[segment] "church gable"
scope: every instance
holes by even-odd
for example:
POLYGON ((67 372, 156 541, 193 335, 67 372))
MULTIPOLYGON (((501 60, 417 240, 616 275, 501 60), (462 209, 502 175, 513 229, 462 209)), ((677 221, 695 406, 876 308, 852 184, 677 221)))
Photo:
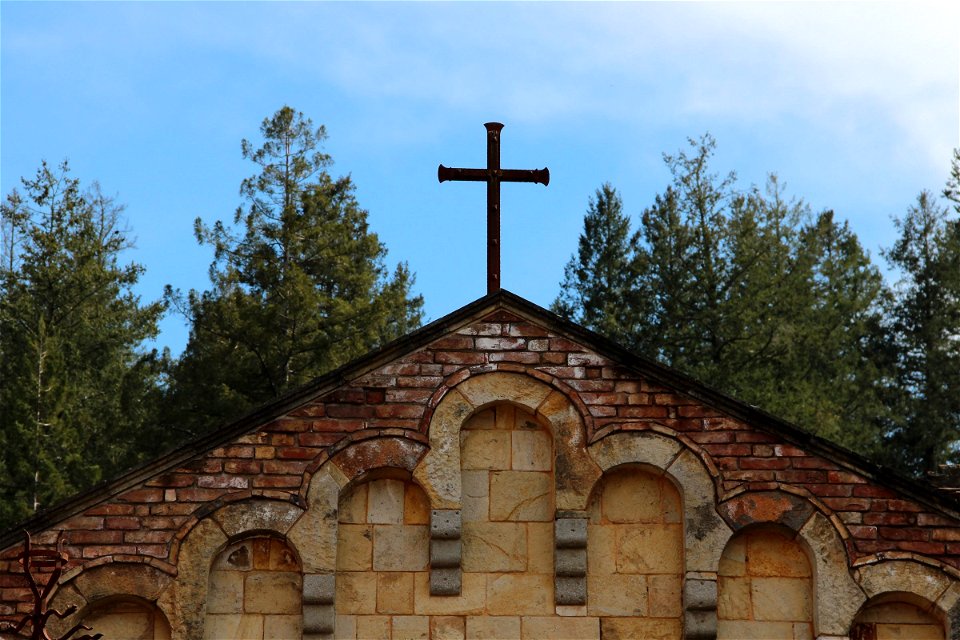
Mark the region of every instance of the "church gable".
MULTIPOLYGON (((455 638, 637 637, 692 638, 840 637, 897 628, 940 638, 960 635, 953 619, 960 590, 960 521, 954 502, 911 482, 889 476, 858 457, 653 363, 639 358, 504 291, 491 295, 183 450, 31 522, 34 545, 51 546, 61 537, 70 560, 52 604, 78 605, 70 625, 82 619, 140 638, 394 637, 455 638), (124 604, 107 615, 110 602, 124 604)), ((0 578, 0 615, 24 613, 32 604, 16 559, 21 550, 17 532, 6 535, 0 578)))

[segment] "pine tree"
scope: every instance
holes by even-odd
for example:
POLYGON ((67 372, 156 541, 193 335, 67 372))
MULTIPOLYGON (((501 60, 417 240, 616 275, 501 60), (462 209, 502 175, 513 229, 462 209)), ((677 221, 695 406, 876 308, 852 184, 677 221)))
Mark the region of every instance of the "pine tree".
POLYGON ((141 351, 142 341, 156 335, 163 306, 159 301, 142 306, 131 290, 144 270, 137 264, 121 265, 120 254, 131 245, 121 225, 122 208, 95 185, 83 192, 77 179, 70 178, 66 162, 54 171, 44 162, 33 180, 23 180, 26 198, 14 189, 2 206, 3 260, 0 269, 0 429, 3 478, 0 528, 110 476, 138 461, 146 399, 143 393, 157 384, 158 363, 156 354, 141 351))
POLYGON ((236 210, 233 229, 219 221, 210 226, 196 220, 196 240, 214 248, 210 290, 183 295, 168 289, 167 298, 187 316, 192 329, 186 350, 172 370, 167 420, 178 427, 199 433, 298 386, 335 367, 415 328, 421 321, 422 297, 410 295, 414 277, 401 262, 390 275, 383 264, 387 249, 368 228, 366 211, 358 206, 350 177, 334 179, 326 172, 332 160, 319 149, 326 136, 324 127, 314 128, 310 120, 286 105, 260 125, 264 143, 258 148, 245 139, 242 143, 242 156, 259 166, 259 173, 243 181, 240 192, 247 203, 236 210))
MULTIPOLYGON (((895 220, 901 236, 885 254, 891 266, 900 271, 901 278, 892 292, 889 316, 896 360, 899 418, 892 423, 890 450, 896 454, 895 462, 904 469, 915 472, 936 472, 940 464, 957 461, 956 444, 960 437, 960 219, 951 216, 948 209, 938 204, 933 194, 924 191, 903 218, 895 220)), ((957 197, 960 180, 960 154, 955 154, 952 179, 943 194, 954 203, 954 214, 960 213, 960 201, 957 197)))

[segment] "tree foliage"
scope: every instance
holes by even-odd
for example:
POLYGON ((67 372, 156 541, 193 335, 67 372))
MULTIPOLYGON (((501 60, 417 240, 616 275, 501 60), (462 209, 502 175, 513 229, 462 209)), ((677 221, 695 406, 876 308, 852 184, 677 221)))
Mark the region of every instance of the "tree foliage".
POLYGON ((122 207, 101 192, 97 184, 84 191, 63 162, 56 170, 44 163, 32 180, 23 179, 24 194, 12 191, 2 206, 3 248, 0 270, 0 471, 0 528, 138 462, 143 423, 152 411, 159 368, 156 353, 140 350, 143 341, 156 335, 163 306, 159 301, 143 305, 132 290, 144 270, 138 264, 121 264, 121 254, 131 243, 121 224, 122 207))
POLYGON ((191 327, 188 346, 171 372, 168 421, 197 433, 291 389, 420 325, 422 298, 411 294, 413 276, 402 262, 390 274, 384 265, 386 248, 368 228, 367 212, 358 205, 350 176, 333 179, 327 171, 332 159, 320 150, 326 131, 286 105, 261 123, 262 146, 243 140, 242 155, 256 164, 260 172, 242 182, 240 192, 246 203, 236 210, 233 228, 218 220, 210 227, 197 218, 195 229, 198 242, 214 247, 214 260, 209 271, 213 288, 184 296, 168 289, 167 298, 186 315, 191 327))
POLYGON ((690 142, 690 150, 663 156, 672 176, 671 183, 640 216, 638 229, 632 235, 615 189, 605 184, 602 201, 616 203, 615 215, 598 215, 600 208, 590 203, 578 255, 570 259, 555 310, 648 355, 710 383, 728 393, 867 453, 877 448, 883 415, 881 361, 872 347, 878 322, 882 278, 846 224, 838 224, 829 210, 813 217, 803 202, 788 200, 774 175, 763 189, 737 190, 735 174, 720 176, 710 170, 716 141, 706 136, 690 142))

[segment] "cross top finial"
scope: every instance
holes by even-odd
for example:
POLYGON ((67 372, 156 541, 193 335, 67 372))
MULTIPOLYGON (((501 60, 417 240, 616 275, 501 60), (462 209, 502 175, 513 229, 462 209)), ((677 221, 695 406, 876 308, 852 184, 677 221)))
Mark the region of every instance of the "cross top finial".
POLYGON ((450 168, 440 164, 438 168, 438 182, 451 181, 478 181, 487 183, 487 294, 501 290, 500 265, 500 182, 533 182, 549 185, 549 168, 530 170, 500 169, 500 133, 504 125, 497 122, 489 122, 484 125, 487 131, 487 167, 482 169, 450 168))

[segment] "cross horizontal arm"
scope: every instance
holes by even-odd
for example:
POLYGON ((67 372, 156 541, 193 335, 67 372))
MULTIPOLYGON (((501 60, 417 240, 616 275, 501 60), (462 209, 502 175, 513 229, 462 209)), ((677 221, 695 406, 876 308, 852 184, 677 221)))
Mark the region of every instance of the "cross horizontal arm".
POLYGON ((493 178, 497 179, 501 182, 530 182, 549 185, 549 169, 522 170, 516 169, 495 169, 451 168, 440 164, 438 168, 438 182, 451 181, 476 181, 485 182, 493 178))

